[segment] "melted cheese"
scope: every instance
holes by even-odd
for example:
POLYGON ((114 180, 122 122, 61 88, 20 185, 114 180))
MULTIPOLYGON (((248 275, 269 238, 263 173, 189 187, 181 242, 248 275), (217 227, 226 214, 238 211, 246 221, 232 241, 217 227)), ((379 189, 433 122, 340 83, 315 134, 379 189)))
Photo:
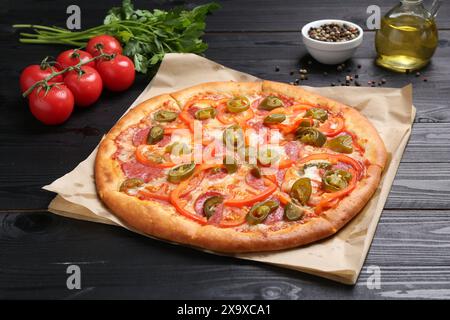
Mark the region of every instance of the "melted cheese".
POLYGON ((312 180, 321 181, 322 179, 319 173, 319 169, 315 166, 310 166, 303 171, 305 172, 303 176, 304 177, 306 177, 312 180))

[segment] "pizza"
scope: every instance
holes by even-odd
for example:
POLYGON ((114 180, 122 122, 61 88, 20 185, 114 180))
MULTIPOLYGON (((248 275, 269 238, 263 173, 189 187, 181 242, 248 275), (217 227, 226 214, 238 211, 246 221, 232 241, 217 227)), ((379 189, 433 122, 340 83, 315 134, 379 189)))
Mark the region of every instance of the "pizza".
POLYGON ((138 105, 121 118, 100 143, 95 163, 95 179, 99 198, 129 228, 157 238, 220 252, 248 252, 278 250, 305 245, 333 235, 360 212, 378 187, 387 156, 383 141, 370 121, 353 108, 295 86, 270 81, 252 82, 230 82, 205 83, 173 93, 157 96, 138 105))

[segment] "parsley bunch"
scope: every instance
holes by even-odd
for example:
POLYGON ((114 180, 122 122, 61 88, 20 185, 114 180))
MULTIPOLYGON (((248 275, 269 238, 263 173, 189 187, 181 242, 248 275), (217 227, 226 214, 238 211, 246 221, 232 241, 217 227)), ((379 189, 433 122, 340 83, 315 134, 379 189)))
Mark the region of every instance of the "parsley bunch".
POLYGON ((199 6, 191 10, 185 10, 181 8, 165 11, 156 9, 152 11, 135 9, 131 0, 123 0, 121 7, 114 7, 110 9, 102 25, 81 31, 72 31, 64 28, 21 24, 13 25, 14 28, 33 28, 35 33, 20 33, 20 42, 25 43, 54 44, 65 44, 83 48, 89 39, 97 35, 106 34, 114 36, 122 43, 124 50, 123 54, 131 58, 134 62, 136 71, 146 73, 162 60, 165 53, 177 52, 184 53, 201 53, 207 49, 207 44, 203 42, 201 38, 206 26, 205 21, 206 15, 221 7, 216 3, 211 3, 199 6))

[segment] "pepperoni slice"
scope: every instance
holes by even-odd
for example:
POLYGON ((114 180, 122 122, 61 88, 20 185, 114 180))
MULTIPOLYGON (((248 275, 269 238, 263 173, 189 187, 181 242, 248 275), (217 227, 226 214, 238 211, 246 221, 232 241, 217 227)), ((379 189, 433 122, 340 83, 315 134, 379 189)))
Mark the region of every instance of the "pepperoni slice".
POLYGON ((247 173, 245 180, 248 185, 258 190, 261 190, 266 188, 266 187, 262 178, 258 178, 254 177, 251 173, 247 173))
POLYGON ((290 158, 288 159, 295 161, 299 159, 299 153, 300 149, 298 143, 295 141, 291 141, 287 143, 286 143, 285 147, 284 145, 286 155, 290 158))
POLYGON ((143 180, 147 182, 153 179, 161 177, 164 175, 163 169, 159 168, 152 167, 146 166, 133 160, 133 161, 126 162, 121 165, 123 171, 127 178, 138 178, 143 180))
POLYGON ((284 211, 283 207, 279 206, 278 208, 267 217, 264 223, 267 224, 273 224, 282 220, 283 220, 284 212, 284 211))
POLYGON ((143 128, 145 129, 140 129, 137 131, 136 132, 133 137, 132 140, 134 146, 138 146, 145 143, 147 137, 149 132, 150 128, 143 128))

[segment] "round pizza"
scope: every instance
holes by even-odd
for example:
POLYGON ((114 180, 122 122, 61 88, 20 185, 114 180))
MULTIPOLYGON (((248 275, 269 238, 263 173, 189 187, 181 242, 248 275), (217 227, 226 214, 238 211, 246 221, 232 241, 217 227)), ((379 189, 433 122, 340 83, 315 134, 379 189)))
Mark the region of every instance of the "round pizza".
POLYGON ((264 81, 260 82, 219 82, 205 83, 170 94, 161 95, 148 100, 135 107, 119 120, 101 142, 95 162, 95 179, 99 196, 109 209, 128 227, 145 234, 166 240, 222 252, 247 252, 277 250, 308 244, 334 234, 360 212, 378 187, 387 156, 384 144, 376 130, 366 118, 353 108, 295 86, 275 82, 264 81))

